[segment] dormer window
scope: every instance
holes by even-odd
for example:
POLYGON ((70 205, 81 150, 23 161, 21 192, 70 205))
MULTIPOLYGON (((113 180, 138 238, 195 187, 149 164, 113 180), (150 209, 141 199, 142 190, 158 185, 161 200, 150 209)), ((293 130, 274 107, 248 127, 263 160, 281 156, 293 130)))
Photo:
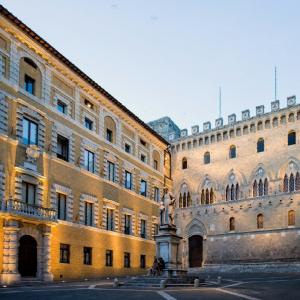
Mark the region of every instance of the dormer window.
POLYGON ((93 102, 92 104, 89 100, 85 99, 84 103, 89 109, 93 109, 94 107, 93 102))

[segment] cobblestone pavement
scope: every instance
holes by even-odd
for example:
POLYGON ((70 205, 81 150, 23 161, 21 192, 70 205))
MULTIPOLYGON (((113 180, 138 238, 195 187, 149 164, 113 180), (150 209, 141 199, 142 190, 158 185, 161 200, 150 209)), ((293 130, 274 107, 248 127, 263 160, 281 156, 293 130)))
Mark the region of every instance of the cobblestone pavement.
POLYGON ((180 299, 184 300, 193 299, 222 299, 220 300, 234 299, 263 300, 263 299, 300 300, 300 275, 284 274, 277 275, 271 274, 267 275, 263 274, 229 274, 223 276, 220 285, 212 274, 206 281, 207 282, 198 288, 190 287, 170 287, 165 289, 124 287, 112 288, 112 281, 96 281, 69 283, 57 283, 46 285, 20 286, 18 287, 4 287, 0 288, 0 300, 10 299, 19 300, 29 299, 57 300, 70 299, 74 300, 95 299, 107 299, 111 300, 118 299, 139 299, 148 300, 165 299, 169 300, 180 299))

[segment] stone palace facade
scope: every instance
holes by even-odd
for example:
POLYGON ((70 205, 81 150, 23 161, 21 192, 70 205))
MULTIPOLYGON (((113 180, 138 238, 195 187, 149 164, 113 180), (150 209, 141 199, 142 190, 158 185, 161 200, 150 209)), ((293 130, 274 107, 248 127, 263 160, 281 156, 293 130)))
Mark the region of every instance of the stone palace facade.
POLYGON ((165 186, 171 188, 170 171, 170 156, 167 142, 107 92, 39 36, 0 5, 0 279, 2 284, 9 284, 28 276, 43 280, 80 279, 99 276, 124 275, 143 273, 151 266, 155 252, 154 236, 158 229, 159 203, 165 186))
POLYGON ((296 96, 287 98, 287 107, 281 108, 278 100, 271 103, 271 112, 264 112, 264 106, 256 106, 256 115, 251 118, 249 110, 242 111, 242 121, 237 121, 234 113, 228 117, 228 124, 224 125, 222 117, 216 120, 214 130, 209 122, 203 123, 203 132, 199 132, 199 126, 193 126, 191 135, 186 129, 181 131, 181 138, 172 141, 172 165, 173 193, 177 200, 176 219, 179 234, 183 237, 182 243, 183 267, 204 267, 208 270, 227 270, 242 269, 247 270, 255 265, 258 270, 267 266, 277 268, 283 266, 291 271, 300 268, 300 141, 300 105, 296 104, 296 96))

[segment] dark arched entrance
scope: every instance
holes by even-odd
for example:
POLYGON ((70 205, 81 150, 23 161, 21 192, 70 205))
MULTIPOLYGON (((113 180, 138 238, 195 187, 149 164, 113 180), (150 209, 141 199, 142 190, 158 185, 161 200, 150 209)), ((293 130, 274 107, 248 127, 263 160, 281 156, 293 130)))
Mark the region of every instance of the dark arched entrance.
POLYGON ((27 235, 25 235, 20 238, 19 242, 18 263, 18 269, 21 276, 27 276, 34 277, 36 276, 37 268, 37 243, 35 239, 31 236, 27 235))
POLYGON ((203 256, 203 240, 202 236, 198 235, 194 235, 190 237, 189 238, 189 266, 190 268, 195 267, 200 267, 202 266, 203 256))

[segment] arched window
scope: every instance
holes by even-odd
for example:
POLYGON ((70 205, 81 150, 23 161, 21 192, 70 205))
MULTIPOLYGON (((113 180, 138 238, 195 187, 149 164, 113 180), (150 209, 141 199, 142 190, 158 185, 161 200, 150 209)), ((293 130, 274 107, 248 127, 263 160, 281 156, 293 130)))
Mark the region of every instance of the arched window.
POLYGON ((288 192, 289 187, 288 182, 288 176, 286 175, 284 176, 283 185, 283 192, 288 192))
POLYGON ((288 210, 288 226, 295 226, 295 212, 294 210, 290 210, 289 212, 288 210))
POLYGON ((300 176, 299 172, 296 173, 295 188, 297 191, 300 190, 300 176))
POLYGON ((265 178, 264 183, 264 195, 268 195, 268 180, 269 179, 265 178))
POLYGON ((258 138, 257 145, 257 152, 259 153, 260 152, 264 152, 264 140, 265 139, 261 138, 259 140, 258 138))
POLYGON ((240 196, 239 193, 239 185, 237 182, 236 186, 235 199, 235 200, 239 200, 240 196))
POLYGON ((229 157, 230 159, 235 158, 236 158, 236 146, 232 145, 231 144, 229 151, 229 157))
POLYGON ((235 218, 233 217, 232 216, 229 220, 229 231, 234 231, 235 229, 235 218))
POLYGON ((184 157, 182 160, 182 169, 187 169, 187 159, 184 157))
POLYGON ((183 206, 182 198, 182 194, 180 192, 179 201, 179 207, 182 208, 183 206))
POLYGON ((202 189, 201 196, 201 204, 205 204, 205 194, 204 189, 202 189))
POLYGON ((259 121, 257 125, 257 130, 262 130, 263 129, 263 125, 262 121, 259 121))
POLYGON ((227 185, 226 190, 226 201, 229 201, 230 199, 230 190, 229 185, 227 185))
POLYGON ((253 184, 253 197, 257 197, 257 181, 255 180, 253 184))
POLYGON ((263 214, 258 214, 257 217, 257 228, 259 229, 263 229, 264 225, 263 222, 264 224, 264 219, 263 221, 264 217, 263 219, 263 214))
POLYGON ((259 180, 258 189, 258 196, 263 196, 264 187, 263 184, 262 179, 259 180))
POLYGON ((189 192, 188 191, 187 198, 187 207, 190 207, 191 205, 191 197, 189 192))
POLYGON ((278 125, 278 118, 276 117, 274 117, 272 123, 273 123, 273 127, 277 127, 278 125))
POLYGON ((292 145, 296 144, 296 132, 294 131, 290 131, 288 134, 288 145, 292 145))
POLYGON ((209 189, 207 188, 206 190, 205 201, 206 199, 205 204, 209 204, 209 200, 210 194, 209 193, 209 189))
POLYGON ((291 192, 295 191, 295 184, 294 175, 292 174, 290 174, 289 183, 289 191, 291 192))
POLYGON ((214 192, 212 187, 210 190, 210 204, 214 203, 214 192))
POLYGON ((233 183, 231 186, 231 189, 230 200, 234 200, 235 198, 235 188, 233 183))
POLYGON ((184 193, 183 196, 183 207, 187 207, 187 200, 186 193, 184 193))
POLYGON ((288 121, 290 122, 294 122, 295 120, 294 113, 290 113, 288 117, 288 121))
POLYGON ((210 152, 205 152, 204 157, 204 164, 209 164, 210 162, 210 152))

